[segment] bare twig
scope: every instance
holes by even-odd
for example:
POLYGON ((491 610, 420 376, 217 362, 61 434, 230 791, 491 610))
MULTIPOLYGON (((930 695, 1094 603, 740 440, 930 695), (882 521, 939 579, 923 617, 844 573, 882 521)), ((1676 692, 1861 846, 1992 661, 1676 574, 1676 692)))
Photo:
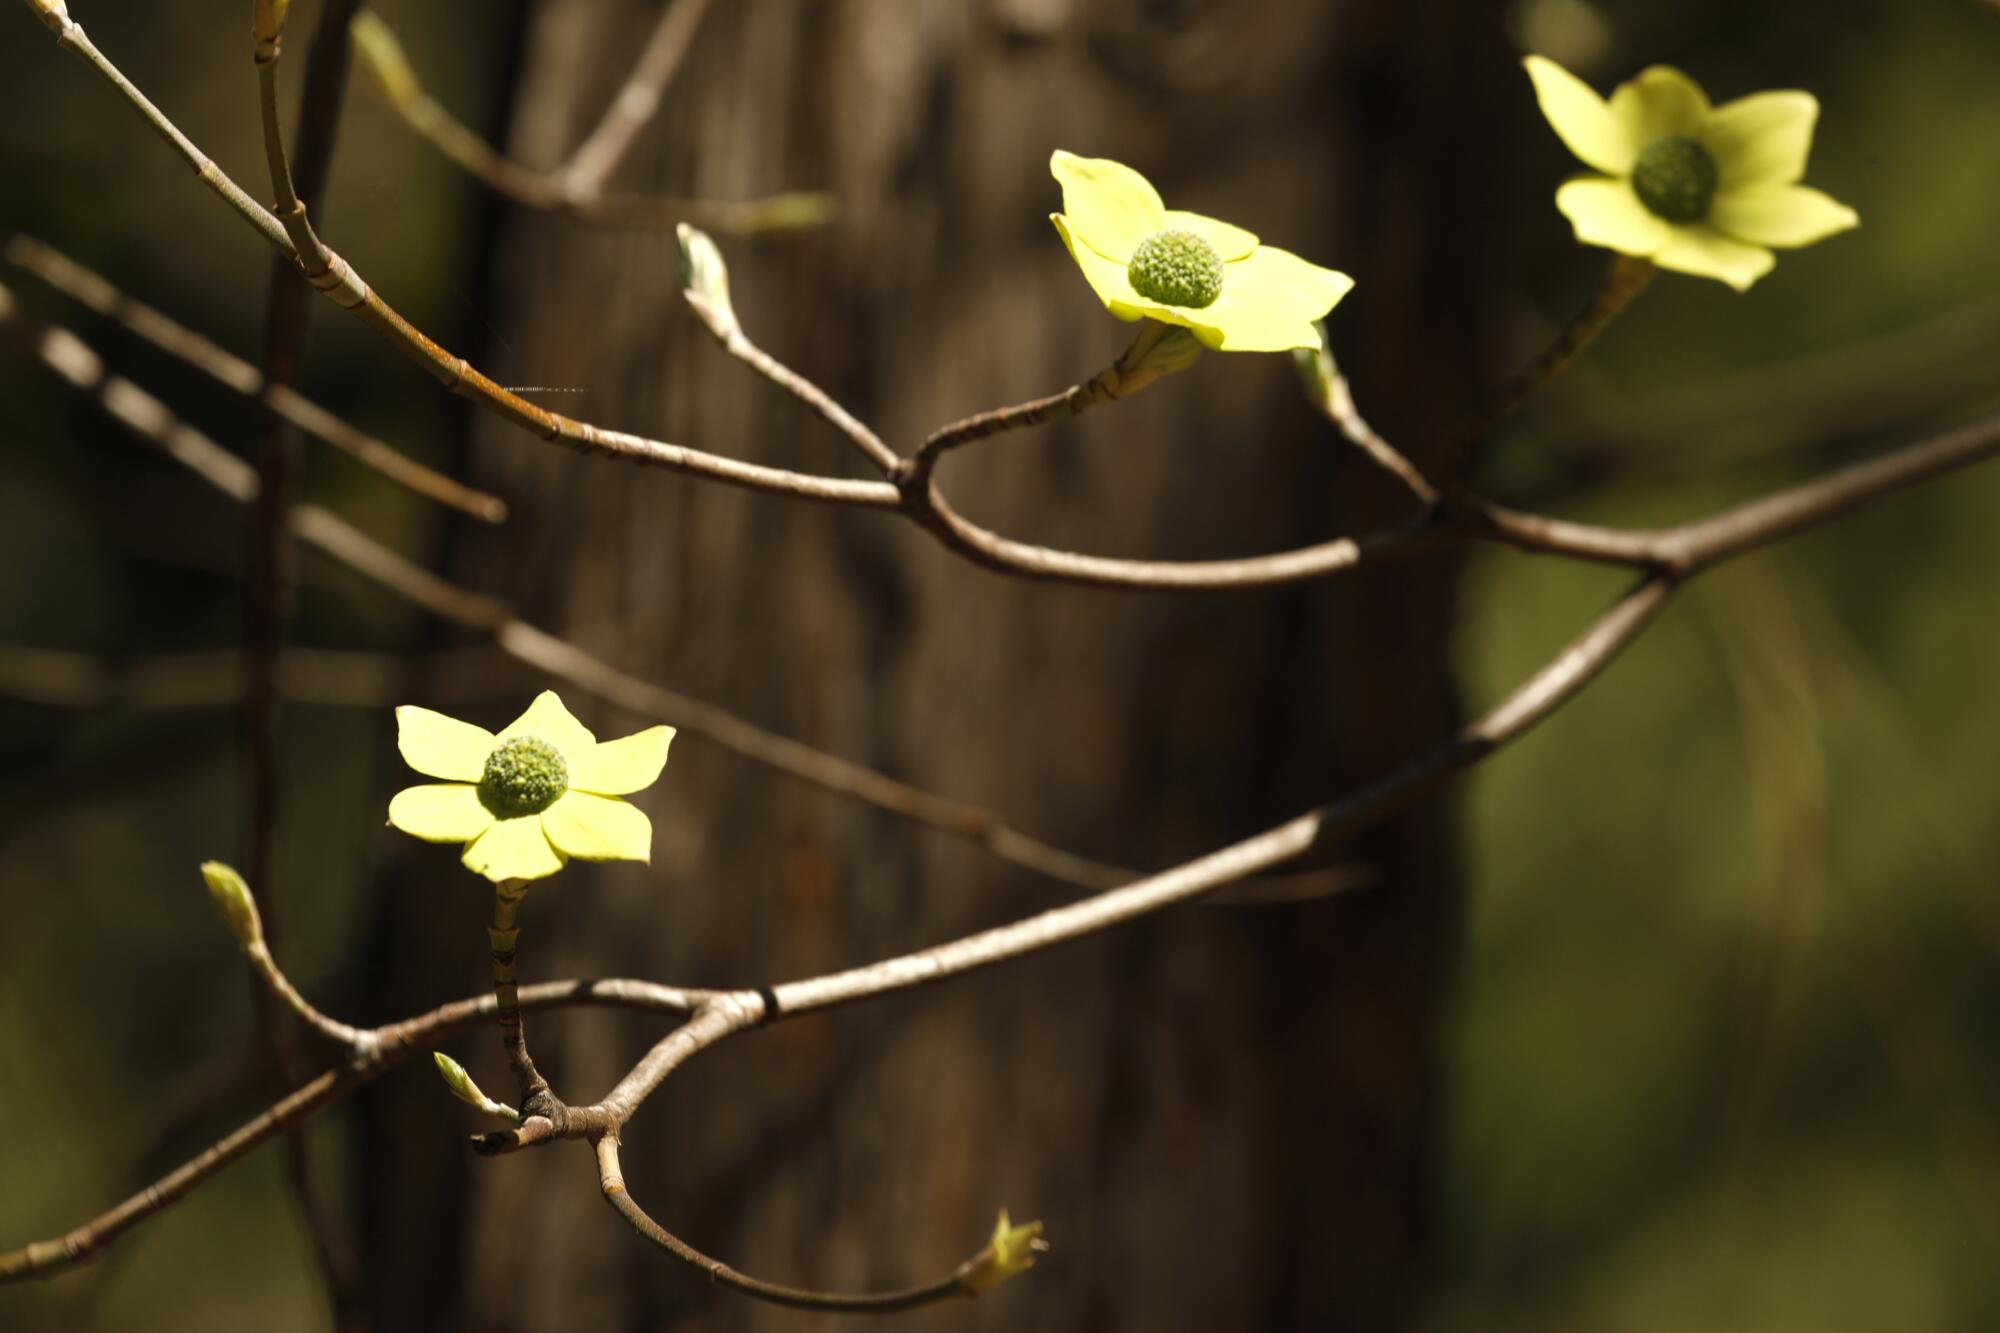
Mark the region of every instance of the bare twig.
POLYGON ((600 1188, 609 1204, 641 1235, 720 1285, 752 1298, 787 1307, 836 1313, 884 1313, 909 1309, 977 1292, 970 1279, 990 1257, 990 1249, 981 1251, 944 1277, 916 1287, 875 1294, 847 1294, 790 1287, 750 1277, 699 1251, 663 1228, 631 1197, 623 1178, 617 1135, 605 1134, 596 1141, 600 1188))
POLYGON ((1651 261, 1614 253, 1608 262, 1605 275, 1590 304, 1561 333, 1552 344, 1500 388, 1486 409, 1454 442, 1447 457, 1444 476, 1454 482, 1463 470, 1473 448, 1500 422, 1592 344, 1611 323, 1650 282, 1655 272, 1651 261))
POLYGON ((721 233, 744 234, 815 227, 830 220, 836 208, 831 196, 817 192, 791 192, 745 201, 717 201, 605 192, 602 185, 628 150, 636 133, 653 117, 710 0, 676 0, 666 8, 628 82, 612 100, 600 122, 563 167, 545 172, 521 165, 499 152, 427 94, 391 29, 374 13, 363 10, 352 22, 353 39, 392 108, 415 132, 487 187, 521 205, 595 225, 653 229, 691 220, 721 233))
MULTIPOLYGON (((261 402, 256 413, 256 462, 259 484, 248 532, 242 714, 248 795, 248 859, 255 893, 261 895, 275 940, 279 899, 276 882, 279 775, 276 749, 277 667, 287 610, 289 536, 284 516, 295 441, 287 419, 261 402)), ((268 384, 291 388, 303 367, 306 330, 311 314, 299 271, 315 284, 328 283, 334 259, 310 223, 284 148, 276 85, 289 0, 254 0, 252 29, 263 136, 276 215, 293 243, 297 262, 273 261, 268 292, 262 379, 268 384)), ((309 196, 321 196, 329 173, 347 52, 342 29, 357 0, 328 0, 323 7, 302 104, 299 178, 309 196)), ((319 1188, 303 1137, 287 1138, 287 1174, 313 1242, 338 1329, 361 1329, 358 1264, 349 1237, 319 1188)), ((303 1073, 306 1056, 267 998, 259 1007, 266 1040, 284 1084, 295 1083, 303 1073)), ((352 1032, 324 1018, 284 983, 261 940, 250 953, 254 965, 261 958, 271 990, 320 1031, 339 1040, 352 1032)))
MULTIPOLYGON (((1074 940, 1145 913, 1183 902, 1379 820, 1515 739, 1575 695, 1657 614, 1679 579, 1834 518, 1867 501, 2000 453, 2000 416, 1733 510, 1713 521, 1681 528, 1681 558, 1639 584, 1571 645, 1488 715, 1370 787, 1172 870, 1025 921, 874 965, 755 991, 654 993, 641 983, 566 983, 521 989, 522 1010, 592 1002, 670 1009, 693 1017, 650 1052, 594 1110, 593 1138, 613 1131, 675 1067, 707 1045, 754 1023, 888 994, 1074 940)), ((0 1256, 0 1281, 51 1272, 82 1260, 129 1226, 179 1198, 229 1162, 380 1072, 377 1067, 330 1071, 148 1190, 66 1236, 0 1256)), ((498 1011, 494 999, 485 996, 379 1031, 383 1063, 405 1057, 411 1043, 434 1041, 498 1011)), ((255 482, 223 467, 216 478, 225 489, 255 482)))
MULTIPOLYGON (((718 707, 637 678, 516 617, 503 602, 455 586, 392 551, 324 509, 302 504, 289 511, 289 528, 302 541, 430 613, 488 636, 510 657, 639 714, 667 721, 750 761, 979 846, 993 856, 1079 887, 1097 889, 1129 879, 1132 873, 1049 845, 1016 829, 989 809, 936 795, 758 727, 718 707)), ((185 423, 145 390, 107 372, 94 351, 67 330, 51 327, 34 338, 36 353, 79 391, 93 392, 112 417, 237 502, 247 504, 257 491, 258 480, 251 467, 185 423)), ((9 320, 4 287, 0 287, 0 325, 9 320)))
POLYGON ((175 356, 229 388, 257 400, 301 429, 409 490, 488 522, 500 522, 506 515, 506 505, 500 498, 474 489, 411 459, 281 383, 268 382, 263 372, 218 345, 114 287, 110 282, 40 240, 17 234, 5 241, 4 258, 166 353, 175 356))
POLYGON ((1406 456, 1372 427, 1359 411, 1348 380, 1323 342, 1320 349, 1295 352, 1295 359, 1311 403, 1336 426, 1349 441, 1359 447, 1370 460, 1408 489, 1422 507, 1436 506, 1440 497, 1435 487, 1406 456))
MULTIPOLYGON (((279 1134, 294 1131, 311 1115, 381 1077, 413 1056, 426 1056, 434 1045, 490 1025, 498 1012, 495 996, 488 994, 447 1004, 425 1014, 368 1031, 372 1039, 370 1059, 327 1070, 181 1166, 119 1204, 64 1235, 0 1254, 0 1284, 25 1278, 52 1276, 93 1256, 130 1227, 178 1201, 226 1167, 279 1134)), ((675 1015, 689 1013, 709 997, 709 992, 678 989, 643 980, 564 980, 520 988, 521 1010, 531 1013, 578 1007, 614 1008, 675 1015)))

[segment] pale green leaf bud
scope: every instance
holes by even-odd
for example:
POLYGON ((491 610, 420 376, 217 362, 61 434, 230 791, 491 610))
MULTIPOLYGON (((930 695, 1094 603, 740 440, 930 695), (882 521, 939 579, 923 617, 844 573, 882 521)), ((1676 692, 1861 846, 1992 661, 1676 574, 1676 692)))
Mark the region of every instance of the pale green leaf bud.
POLYGON ((737 327, 738 323, 730 297, 727 266, 713 240, 705 233, 687 223, 677 225, 683 281, 690 302, 719 335, 737 327))
POLYGON ((517 1121, 520 1115, 511 1107, 494 1101, 486 1096, 462 1065, 441 1052, 434 1052, 434 1061, 439 1073, 454 1096, 485 1113, 517 1121))
POLYGON ((211 861, 201 865, 201 871, 217 910, 237 942, 247 951, 261 946, 263 941, 260 917, 248 885, 237 871, 223 863, 211 861))

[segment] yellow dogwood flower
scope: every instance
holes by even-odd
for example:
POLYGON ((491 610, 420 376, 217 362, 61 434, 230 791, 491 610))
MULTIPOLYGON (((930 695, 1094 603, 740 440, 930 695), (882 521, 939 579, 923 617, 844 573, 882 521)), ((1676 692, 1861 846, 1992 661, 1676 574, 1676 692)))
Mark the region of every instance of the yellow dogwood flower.
POLYGON ((1282 249, 1261 245, 1256 234, 1195 213, 1166 209, 1157 191, 1140 173, 1120 163, 1057 151, 1051 156, 1051 172, 1063 188, 1064 211, 1050 217, 1088 282, 1113 315, 1127 322, 1147 318, 1187 328, 1204 347, 1226 351, 1274 352, 1322 346, 1316 324, 1354 285, 1346 275, 1310 263, 1282 249))
POLYGON ((395 795, 388 810, 391 825, 426 841, 466 844, 462 863, 493 881, 538 879, 556 873, 569 859, 649 861, 651 828, 646 814, 620 798, 649 786, 662 772, 675 728, 660 726, 602 744, 568 711, 554 692, 546 691, 497 736, 479 727, 418 706, 398 707, 399 751, 414 770, 446 782, 409 788, 395 795))
POLYGON ((1572 178, 1555 196, 1580 241, 1650 260, 1662 268, 1717 279, 1743 291, 1774 266, 1772 249, 1802 247, 1859 224, 1854 210, 1798 182, 1804 173, 1819 105, 1804 91, 1768 91, 1712 107, 1704 91, 1678 69, 1655 65, 1615 90, 1608 102, 1576 77, 1545 57, 1530 55, 1524 61, 1544 114, 1568 149, 1599 173, 1572 178))

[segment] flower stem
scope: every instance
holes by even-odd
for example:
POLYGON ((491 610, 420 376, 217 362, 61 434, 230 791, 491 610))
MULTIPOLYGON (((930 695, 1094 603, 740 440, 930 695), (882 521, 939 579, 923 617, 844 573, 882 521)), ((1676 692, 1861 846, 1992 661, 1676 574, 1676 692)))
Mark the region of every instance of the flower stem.
POLYGON ((526 880, 508 879, 496 885, 494 913, 489 933, 498 1023, 509 1064, 520 1088, 521 1115, 535 1114, 533 1108, 550 1100, 550 1087, 535 1066, 527 1048, 519 1004, 516 964, 518 934, 517 913, 526 891, 526 880))
POLYGON ((1497 425, 1590 346, 1625 308, 1646 288, 1656 271, 1651 260, 1614 253, 1594 298, 1541 354, 1505 383, 1475 423, 1459 439, 1448 458, 1447 476, 1461 473, 1473 447, 1497 425))

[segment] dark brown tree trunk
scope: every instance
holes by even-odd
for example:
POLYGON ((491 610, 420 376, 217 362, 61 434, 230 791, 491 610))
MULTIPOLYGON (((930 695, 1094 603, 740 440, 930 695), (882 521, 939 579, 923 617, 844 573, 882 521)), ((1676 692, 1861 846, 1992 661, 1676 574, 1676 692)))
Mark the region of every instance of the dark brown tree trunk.
MULTIPOLYGON (((1035 1275, 975 1305, 908 1317, 907 1327, 1396 1329, 1412 1322, 1435 1229, 1436 1043, 1460 909, 1453 817, 1432 804, 1338 852, 1369 877, 1361 893, 1282 906, 1197 907, 936 990, 751 1035, 693 1063, 648 1105, 625 1138, 632 1190, 667 1226, 752 1273, 821 1286, 862 1289, 935 1274, 978 1246, 999 1205, 1045 1220, 1056 1249, 1035 1275)), ((1402 0, 743 0, 717 5, 625 184, 720 197, 825 185, 844 205, 836 227, 800 240, 722 243, 751 334, 906 447, 938 422, 1080 381, 1114 359, 1130 335, 1095 303, 1045 219, 1060 199, 1045 163, 1055 147, 1132 162, 1177 205, 1225 216, 1361 279, 1334 335, 1378 424, 1424 454, 1450 431, 1475 380, 1490 253, 1479 229, 1502 135, 1479 90, 1509 74, 1489 5, 1402 0)), ((1136 595, 1026 584, 970 568, 895 520, 756 497, 574 456, 486 422, 476 432, 477 477, 516 505, 506 529, 464 542, 455 572, 623 664, 822 748, 1002 810, 1032 832, 1111 860, 1157 869, 1380 775, 1453 722, 1447 651, 1455 571, 1446 559, 1299 589, 1223 596, 1136 595)), ((1070 892, 686 740, 647 803, 657 826, 653 867, 572 868, 525 905, 523 976, 633 974, 693 984, 757 983, 863 962, 1046 906, 1070 892)), ((1393 519, 1407 502, 1306 409, 1284 357, 1218 356, 1126 403, 952 458, 942 481, 969 514, 1022 538, 1104 553, 1194 558, 1266 551, 1393 519)), ((439 1328, 460 1301, 470 1328, 799 1328, 816 1322, 722 1294, 627 1231, 603 1205, 581 1148, 469 1165, 439 1096, 388 1103, 365 1110, 366 1144, 399 1143, 401 1180, 362 1154, 379 1326, 439 1328), (385 1234, 398 1214, 424 1219, 416 1236, 385 1234)), ((521 216, 500 252, 497 366, 502 382, 575 387, 552 406, 778 466, 861 473, 845 443, 708 343, 680 302, 671 237, 601 234, 521 216)), ((529 162, 558 161, 601 111, 658 8, 635 0, 545 0, 531 6, 512 150, 529 162)), ((573 1101, 597 1097, 661 1029, 625 1018, 531 1019, 538 1063, 573 1101)), ((436 947, 474 976, 481 909, 454 892, 464 943, 436 947)), ((585 721, 616 735, 635 722, 571 695, 585 721)))

